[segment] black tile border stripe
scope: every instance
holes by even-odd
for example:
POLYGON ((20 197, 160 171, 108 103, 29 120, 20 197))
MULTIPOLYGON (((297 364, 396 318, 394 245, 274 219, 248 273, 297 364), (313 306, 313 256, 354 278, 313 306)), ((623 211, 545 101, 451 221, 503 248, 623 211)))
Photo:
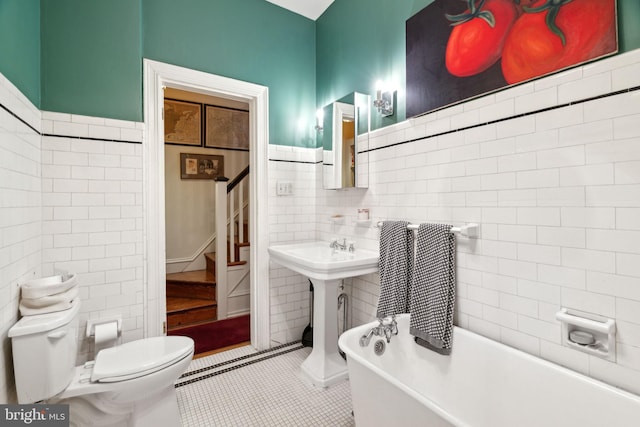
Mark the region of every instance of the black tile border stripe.
MULTIPOLYGON (((510 120, 550 111, 597 100, 640 90, 640 86, 628 88, 615 91, 562 104, 548 107, 528 112, 522 113, 485 122, 433 134, 407 140, 397 142, 379 147, 359 151, 358 154, 362 154, 390 148, 405 144, 433 138, 440 136, 484 126, 510 120)), ((286 160, 268 159, 271 161, 275 161, 299 163, 311 163, 313 162, 292 161, 286 160)), ((412 118, 407 118, 406 120, 416 119, 431 113, 426 113, 412 118)), ((323 163, 320 161, 314 164, 323 163)))
POLYGON ((119 140, 115 139, 101 138, 92 137, 78 136, 60 135, 56 134, 42 133, 41 136, 46 137, 66 138, 71 139, 91 140, 93 141, 114 142, 118 143, 137 144, 142 144, 142 141, 119 140))
MULTIPOLYGON (((324 162, 320 161, 302 161, 292 160, 274 159, 268 159, 268 161, 276 162, 289 163, 309 164, 314 164, 316 165, 324 162)), ((317 149, 318 147, 314 148, 309 148, 312 149, 317 149)))
POLYGON ((142 141, 137 141, 123 140, 103 138, 91 137, 80 136, 60 135, 56 134, 44 133, 39 131, 7 107, 4 104, 0 103, 0 107, 3 109, 29 128, 35 133, 43 137, 52 137, 63 138, 78 139, 96 141, 111 142, 133 144, 142 144, 142 141))
MULTIPOLYGON (((184 381, 176 383, 173 387, 177 388, 197 382, 203 380, 225 373, 229 372, 263 361, 298 350, 304 348, 301 344, 299 345, 279 352, 275 352, 269 351, 273 354, 269 354, 263 357, 247 361, 238 365, 233 366, 210 373, 199 377, 184 381)), ((257 353, 250 356, 254 356, 259 353, 257 353)))
MULTIPOLYGON (((544 108, 528 112, 518 114, 489 121, 442 132, 408 140, 402 141, 379 147, 372 148, 358 153, 365 153, 377 151, 405 144, 433 138, 440 136, 463 131, 492 124, 546 112, 579 104, 632 92, 640 90, 640 86, 636 86, 634 87, 620 90, 604 94, 586 98, 562 104, 544 108)), ((422 117, 421 115, 414 118, 422 117)))
POLYGON ((10 114, 14 117, 32 130, 39 135, 41 135, 40 131, 39 131, 12 111, 7 107, 4 104, 0 103, 0 107, 10 114))
MULTIPOLYGON (((501 122, 554 110, 609 97, 615 96, 640 90, 640 86, 637 86, 616 91, 554 106, 544 108, 524 113, 514 115, 468 126, 421 137, 398 142, 380 147, 372 148, 358 152, 358 154, 367 153, 385 149, 413 142, 415 142, 453 133, 501 122)), ((113 139, 60 135, 44 133, 40 132, 4 105, 0 103, 0 107, 41 136, 78 139, 133 144, 142 144, 141 141, 118 140, 113 139)), ((268 161, 308 164, 318 164, 322 163, 321 161, 311 162, 303 161, 272 159, 268 161)), ((411 118, 405 119, 410 120, 411 118)))
POLYGON ((243 360, 261 355, 267 353, 273 352, 292 345, 298 344, 302 341, 298 340, 290 343, 283 344, 260 351, 251 354, 238 357, 237 358, 222 362, 206 367, 187 372, 182 374, 179 378, 182 378, 194 375, 223 366, 237 362, 243 360))

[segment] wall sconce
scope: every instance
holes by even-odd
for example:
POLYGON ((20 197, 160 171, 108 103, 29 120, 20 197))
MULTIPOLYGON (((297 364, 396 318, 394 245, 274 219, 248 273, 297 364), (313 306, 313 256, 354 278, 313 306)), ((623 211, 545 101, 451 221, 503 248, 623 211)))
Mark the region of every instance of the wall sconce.
POLYGON ((322 108, 321 108, 317 110, 316 115, 316 123, 315 127, 316 131, 321 132, 323 129, 324 114, 322 108))
POLYGON ((395 91, 391 89, 388 85, 384 84, 379 80, 376 85, 376 98, 373 103, 377 110, 379 114, 384 117, 390 116, 394 114, 393 102, 394 96, 395 91))

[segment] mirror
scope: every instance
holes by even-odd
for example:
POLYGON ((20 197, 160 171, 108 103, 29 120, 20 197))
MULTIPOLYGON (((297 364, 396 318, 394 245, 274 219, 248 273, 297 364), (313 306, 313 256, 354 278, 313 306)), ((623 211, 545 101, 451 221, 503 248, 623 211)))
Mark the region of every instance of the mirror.
POLYGON ((322 144, 323 150, 323 188, 328 189, 337 189, 354 187, 361 188, 368 188, 368 155, 365 151, 368 147, 368 136, 370 124, 369 109, 370 96, 353 92, 328 105, 323 108, 322 144))

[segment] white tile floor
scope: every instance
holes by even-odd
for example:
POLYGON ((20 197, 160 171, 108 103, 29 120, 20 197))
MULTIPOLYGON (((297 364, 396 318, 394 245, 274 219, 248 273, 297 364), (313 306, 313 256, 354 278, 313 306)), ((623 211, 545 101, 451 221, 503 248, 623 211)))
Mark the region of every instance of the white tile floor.
POLYGON ((305 383, 298 377, 299 366, 312 349, 293 344, 259 353, 249 346, 235 349, 192 361, 186 376, 178 380, 176 388, 183 426, 262 426, 354 426, 349 385, 346 381, 326 389, 315 388, 305 383))

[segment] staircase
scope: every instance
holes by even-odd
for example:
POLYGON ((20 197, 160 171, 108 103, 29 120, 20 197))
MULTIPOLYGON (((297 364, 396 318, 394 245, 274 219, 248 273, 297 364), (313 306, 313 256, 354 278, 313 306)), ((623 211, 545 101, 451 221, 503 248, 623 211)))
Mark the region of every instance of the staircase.
MULTIPOLYGON (((199 270, 167 274, 166 283, 167 329, 171 331, 180 328, 218 320, 217 312, 218 308, 216 286, 216 253, 212 252, 204 254, 206 262, 206 270, 199 270)), ((234 239, 233 250, 235 254, 235 261, 231 261, 231 257, 227 256, 227 267, 238 267, 247 265, 247 261, 241 259, 241 249, 249 247, 250 243, 246 241, 240 243, 237 234, 234 239)), ((244 235, 248 237, 248 225, 244 223, 244 235)), ((229 247, 229 241, 226 246, 229 247)))
POLYGON ((248 174, 248 168, 227 185, 226 179, 216 182, 216 252, 204 253, 207 269, 166 274, 166 285, 167 329, 172 332, 177 329, 227 318, 228 315, 238 315, 238 301, 248 298, 248 259, 249 255, 248 224, 244 217, 245 204, 242 189, 236 201, 234 189, 248 174), (217 265, 217 252, 226 253, 226 266, 220 269, 217 265), (233 245, 229 241, 228 236, 233 236, 233 245))
POLYGON ((167 316, 168 330, 173 330, 178 327, 189 326, 210 321, 217 320, 217 309, 215 276, 207 270, 196 270, 187 272, 167 274, 167 291, 167 316))

